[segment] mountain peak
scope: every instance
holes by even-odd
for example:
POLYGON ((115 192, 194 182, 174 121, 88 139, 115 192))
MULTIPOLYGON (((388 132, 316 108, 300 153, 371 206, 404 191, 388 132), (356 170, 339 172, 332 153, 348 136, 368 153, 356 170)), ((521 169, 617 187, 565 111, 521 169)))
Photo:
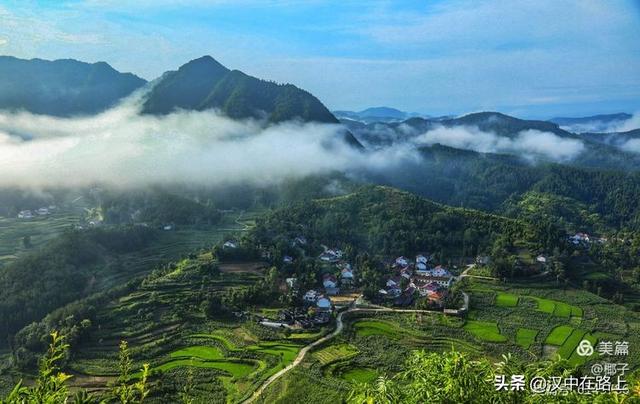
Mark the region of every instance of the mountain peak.
POLYGON ((206 74, 218 72, 226 72, 230 69, 228 69, 212 57, 208 55, 203 56, 192 60, 181 66, 178 71, 183 72, 187 72, 190 74, 206 74))

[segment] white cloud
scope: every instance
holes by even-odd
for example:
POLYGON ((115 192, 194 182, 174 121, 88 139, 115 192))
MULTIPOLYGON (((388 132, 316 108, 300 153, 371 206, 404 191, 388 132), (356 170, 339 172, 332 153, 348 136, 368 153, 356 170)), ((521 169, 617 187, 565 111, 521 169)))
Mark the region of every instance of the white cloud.
POLYGON ((623 122, 615 127, 613 131, 620 132, 624 132, 633 130, 638 129, 640 128, 640 112, 636 112, 631 118, 623 122))
POLYGON ((54 186, 85 186, 97 183, 126 188, 157 184, 182 183, 204 185, 215 185, 239 182, 267 184, 309 175, 356 169, 378 169, 415 155, 408 145, 372 153, 363 153, 337 141, 341 127, 337 125, 291 122, 266 127, 259 121, 235 121, 220 115, 213 111, 191 112, 183 111, 160 117, 139 115, 137 104, 130 100, 122 105, 95 117, 73 119, 57 118, 21 113, 16 115, 0 114, 0 163, 0 186, 19 186, 36 188, 54 186), (32 138, 22 141, 17 135, 32 138))
POLYGON ((640 153, 640 139, 630 139, 621 146, 620 146, 623 150, 636 153, 640 153))
POLYGON ((486 153, 512 153, 529 159, 544 158, 559 161, 568 161, 578 156, 584 149, 584 144, 579 140, 563 138, 552 133, 533 130, 522 131, 513 138, 498 136, 494 133, 484 132, 474 127, 465 127, 460 126, 451 128, 439 127, 423 134, 413 140, 417 144, 424 144, 428 145, 439 144, 456 148, 471 150, 486 153))

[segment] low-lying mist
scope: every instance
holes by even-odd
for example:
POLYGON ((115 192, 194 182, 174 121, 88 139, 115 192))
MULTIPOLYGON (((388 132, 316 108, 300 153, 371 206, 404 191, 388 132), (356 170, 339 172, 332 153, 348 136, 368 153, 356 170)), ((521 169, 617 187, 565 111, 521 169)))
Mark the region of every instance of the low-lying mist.
MULTIPOLYGON (((273 125, 257 120, 236 121, 213 111, 179 111, 165 116, 141 115, 139 111, 143 93, 138 93, 108 111, 91 117, 59 118, 28 113, 0 113, 0 187, 17 187, 29 189, 64 187, 83 187, 98 184, 124 189, 146 186, 183 184, 201 186, 216 186, 239 183, 264 186, 287 180, 334 172, 353 173, 382 173, 387 170, 397 171, 420 162, 419 147, 437 144, 485 153, 510 153, 534 162, 539 160, 565 162, 573 160, 585 150, 582 140, 561 137, 549 132, 526 130, 508 137, 466 126, 449 127, 437 126, 425 132, 404 124, 395 128, 384 125, 369 127, 366 132, 360 133, 363 144, 374 140, 379 145, 362 152, 342 142, 344 129, 341 125, 297 122, 289 122, 273 125)), ((640 151, 640 146, 633 143, 626 148, 640 151)))
POLYGON ((414 142, 427 145, 437 144, 485 153, 507 153, 519 155, 529 160, 534 160, 542 158, 560 162, 565 162, 573 159, 579 155, 585 148, 584 144, 579 140, 560 137, 552 133, 533 130, 522 131, 512 138, 481 131, 474 127, 458 126, 456 127, 439 127, 429 131, 415 138, 414 142))
POLYGON ((139 115, 139 97, 135 97, 108 111, 92 117, 72 118, 57 118, 26 113, 0 114, 0 186, 15 186, 27 188, 89 186, 97 183, 123 188, 157 185, 188 184, 213 186, 240 182, 263 185, 314 174, 363 169, 383 169, 407 158, 417 159, 417 154, 408 147, 396 147, 365 154, 343 143, 340 134, 343 129, 338 125, 293 122, 271 125, 256 120, 236 121, 222 116, 214 111, 182 111, 163 116, 139 115))
POLYGON ((611 120, 613 121, 595 119, 584 122, 567 125, 560 125, 561 129, 576 133, 602 133, 625 132, 640 128, 640 112, 636 112, 631 118, 627 119, 611 120))

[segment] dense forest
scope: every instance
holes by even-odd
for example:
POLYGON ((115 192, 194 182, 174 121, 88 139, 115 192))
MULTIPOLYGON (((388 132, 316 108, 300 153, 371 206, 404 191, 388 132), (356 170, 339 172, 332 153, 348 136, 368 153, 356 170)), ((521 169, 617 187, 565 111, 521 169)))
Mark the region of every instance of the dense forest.
POLYGON ((290 84, 282 85, 249 76, 237 70, 229 70, 208 55, 188 62, 176 71, 166 73, 150 92, 143 106, 143 113, 166 114, 177 108, 199 110, 216 108, 231 118, 240 119, 258 116, 262 113, 266 113, 270 122, 280 122, 293 119, 333 123, 338 123, 336 119, 319 100, 309 93, 290 84))
POLYGON ((110 277, 116 277, 120 274, 125 274, 129 270, 118 257, 119 254, 135 251, 145 246, 155 238, 155 231, 146 227, 137 226, 132 227, 108 229, 104 228, 82 231, 70 230, 44 247, 28 254, 0 270, 0 327, 3 331, 3 337, 14 333, 29 323, 40 319, 56 308, 96 292, 99 285, 110 277))
POLYGON ((315 200, 293 205, 276 211, 259 222, 254 234, 260 240, 272 239, 277 235, 293 235, 302 233, 327 243, 345 244, 377 254, 411 255, 421 251, 436 252, 443 256, 472 256, 487 251, 498 236, 532 242, 541 248, 554 245, 562 235, 556 228, 550 237, 540 237, 539 230, 525 222, 492 215, 469 209, 453 208, 435 203, 405 192, 381 186, 366 186, 353 193, 335 198, 315 200))
MULTIPOLYGON (((436 145, 421 149, 424 160, 396 172, 387 172, 373 179, 390 184, 448 205, 465 207, 503 214, 511 212, 516 218, 517 207, 524 199, 531 198, 530 192, 548 195, 552 198, 561 198, 563 204, 569 209, 585 209, 585 215, 573 215, 571 222, 578 231, 582 227, 589 229, 638 229, 640 225, 640 208, 637 202, 640 198, 640 174, 613 170, 589 169, 549 163, 532 164, 524 162, 513 156, 479 153, 436 145)), ((556 219, 564 217, 563 212, 549 210, 550 214, 556 219)))

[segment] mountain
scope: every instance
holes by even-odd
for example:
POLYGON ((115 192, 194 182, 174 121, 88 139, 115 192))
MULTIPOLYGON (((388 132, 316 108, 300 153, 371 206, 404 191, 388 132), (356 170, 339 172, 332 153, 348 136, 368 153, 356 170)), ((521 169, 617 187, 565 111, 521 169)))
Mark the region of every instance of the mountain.
POLYGON ((604 114, 585 117, 558 117, 548 120, 559 125, 569 125, 586 123, 596 121, 607 123, 615 121, 620 121, 630 119, 632 115, 625 113, 617 113, 613 114, 604 114))
POLYGON ((523 235, 531 232, 527 223, 474 210, 445 206, 412 194, 389 187, 366 185, 349 194, 332 198, 309 200, 272 211, 259 221, 252 234, 256 244, 266 245, 284 235, 296 235, 303 227, 308 238, 324 242, 330 240, 334 243, 352 246, 385 255, 398 254, 410 255, 428 248, 438 251, 444 249, 453 254, 464 248, 465 235, 471 233, 478 236, 472 241, 467 238, 467 242, 479 251, 485 251, 499 234, 511 232, 523 235))
POLYGON ((562 130, 556 124, 544 121, 530 120, 524 120, 496 112, 481 112, 470 114, 455 118, 444 117, 436 118, 412 117, 405 120, 392 122, 376 122, 366 123, 349 119, 341 119, 341 122, 363 142, 377 146, 384 145, 389 145, 398 141, 407 140, 415 136, 439 127, 473 127, 483 131, 510 138, 516 138, 522 131, 533 130, 552 133, 561 137, 580 139, 578 135, 562 130))
MULTIPOLYGON (((545 121, 520 119, 497 112, 479 112, 456 118, 435 119, 415 117, 403 121, 366 123, 347 119, 340 120, 363 144, 372 149, 378 149, 401 143, 410 143, 417 147, 428 143, 421 135, 438 128, 459 128, 468 138, 477 135, 474 129, 497 136, 496 143, 510 144, 515 141, 521 147, 511 150, 507 147, 492 150, 496 153, 508 153, 518 158, 523 157, 521 134, 528 131, 537 131, 527 135, 534 138, 542 133, 552 134, 562 139, 554 140, 560 145, 566 139, 572 147, 580 148, 571 159, 560 159, 566 165, 588 168, 599 168, 636 171, 640 169, 640 146, 637 141, 627 144, 627 140, 633 140, 636 130, 620 134, 576 134, 562 129, 556 124, 545 121)), ((487 151, 481 136, 476 146, 471 140, 466 143, 457 141, 452 133, 454 137, 450 143, 446 138, 439 140, 440 144, 472 150, 487 151)), ((536 160, 542 162, 555 162, 560 161, 548 153, 536 153, 536 160)), ((542 136, 541 142, 548 140, 542 136)))
POLYGON ((386 107, 371 107, 359 112, 359 116, 366 118, 389 118, 402 119, 406 118, 409 114, 394 108, 386 107))
MULTIPOLYGON (((308 122, 339 123, 335 116, 313 95, 291 84, 279 84, 250 76, 238 70, 230 70, 208 55, 190 61, 175 71, 167 72, 160 77, 147 96, 142 107, 142 113, 146 114, 163 115, 179 109, 198 110, 216 109, 233 119, 264 118, 271 123, 276 123, 296 119, 308 122)), ((347 143, 358 148, 363 147, 350 132, 345 131, 342 135, 347 143)))
POLYGON ((270 122, 280 122, 292 119, 330 123, 339 123, 331 113, 318 99, 311 94, 290 84, 280 84, 255 78, 237 70, 230 70, 209 56, 205 56, 198 59, 193 60, 182 66, 178 70, 165 73, 150 92, 143 106, 143 113, 152 114, 167 114, 177 109, 202 110, 215 108, 234 119, 266 117, 270 122))
POLYGON ((525 120, 517 118, 504 114, 496 112, 480 112, 466 115, 457 118, 441 120, 442 124, 447 127, 462 126, 474 126, 482 131, 494 133, 501 136, 512 137, 516 136, 520 132, 526 130, 537 130, 543 132, 550 132, 562 137, 567 137, 576 138, 576 136, 566 131, 560 129, 558 125, 551 122, 535 120, 525 120))
POLYGON ((341 119, 346 119, 363 122, 364 123, 387 122, 398 122, 413 117, 419 117, 424 115, 417 113, 412 113, 403 111, 389 107, 382 106, 380 107, 371 107, 358 112, 341 110, 333 111, 334 115, 341 119))
POLYGON ((593 133, 587 132, 581 134, 584 138, 594 142, 606 145, 611 145, 620 148, 624 150, 629 144, 628 141, 634 141, 634 143, 640 141, 640 129, 634 129, 634 130, 623 132, 597 133, 593 133))
MULTIPOLYGON (((484 153, 453 148, 437 144, 417 148, 422 158, 418 161, 405 163, 400 167, 375 173, 368 173, 365 177, 368 182, 393 186, 449 206, 461 206, 505 215, 532 193, 549 195, 554 198, 569 198, 574 204, 586 206, 586 214, 582 217, 572 218, 560 215, 553 218, 556 222, 573 231, 584 229, 591 231, 617 228, 640 229, 640 207, 636 202, 640 197, 640 173, 636 173, 541 162, 534 165, 515 155, 484 153)), ((531 209, 525 214, 508 215, 515 217, 522 217, 535 212, 531 209)))
POLYGON ((585 117, 558 117, 550 119, 549 122, 555 123, 564 129, 575 133, 592 132, 609 132, 615 127, 620 125, 632 117, 632 115, 625 113, 618 113, 614 114, 604 114, 585 117))
POLYGON ((25 110, 33 113, 57 116, 88 115, 104 111, 137 89, 145 85, 146 81, 130 73, 118 72, 105 62, 87 63, 69 59, 50 61, 39 59, 26 60, 7 56, 0 56, 0 109, 11 110, 25 110))

